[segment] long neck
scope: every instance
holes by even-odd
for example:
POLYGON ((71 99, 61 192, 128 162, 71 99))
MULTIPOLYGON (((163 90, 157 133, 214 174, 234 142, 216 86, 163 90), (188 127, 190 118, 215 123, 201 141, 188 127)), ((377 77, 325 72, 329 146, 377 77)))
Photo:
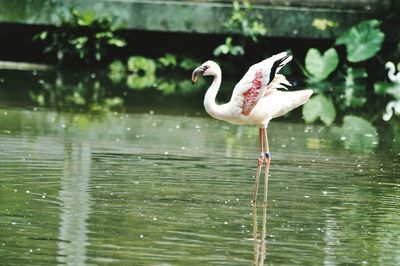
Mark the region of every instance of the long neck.
POLYGON ((395 65, 394 64, 390 62, 389 64, 388 62, 388 77, 392 82, 396 82, 395 67, 395 65))
POLYGON ((204 106, 207 113, 213 117, 218 119, 222 119, 223 115, 221 108, 221 106, 216 103, 216 96, 219 90, 221 83, 222 78, 222 74, 220 72, 215 75, 214 74, 214 79, 211 85, 208 89, 205 95, 204 100, 204 106))

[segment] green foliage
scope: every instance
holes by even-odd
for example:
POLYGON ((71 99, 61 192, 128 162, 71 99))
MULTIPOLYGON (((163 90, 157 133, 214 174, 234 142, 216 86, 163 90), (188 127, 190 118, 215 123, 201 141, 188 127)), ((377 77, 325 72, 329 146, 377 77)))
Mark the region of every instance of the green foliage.
POLYGON ((261 23, 262 17, 259 13, 254 11, 254 7, 249 1, 246 0, 242 1, 233 1, 233 10, 230 18, 225 25, 226 28, 232 32, 241 34, 245 36, 250 38, 253 42, 257 42, 260 36, 265 36, 267 30, 263 24, 261 23))
POLYGON ((324 31, 331 28, 336 27, 340 24, 339 23, 335 21, 330 20, 323 18, 315 18, 312 23, 312 26, 317 29, 323 31, 324 31))
POLYGON ((183 57, 185 58, 180 59, 179 67, 184 70, 187 71, 192 70, 201 64, 202 63, 198 61, 188 57, 183 57))
POLYGON ((109 66, 109 77, 113 83, 117 83, 121 82, 125 79, 126 73, 126 68, 125 64, 122 61, 118 60, 114 60, 109 66))
POLYGON ((233 37, 227 37, 224 44, 219 45, 213 52, 214 56, 226 55, 228 54, 234 56, 242 55, 244 54, 244 50, 242 46, 236 46, 232 44, 233 39, 231 38, 233 37))
POLYGON ((45 43, 44 53, 55 54, 60 65, 68 59, 78 59, 82 62, 88 64, 97 61, 101 61, 105 56, 109 48, 114 47, 122 47, 126 46, 126 42, 123 38, 118 36, 117 31, 113 22, 113 18, 108 16, 98 17, 94 11, 88 11, 81 12, 75 9, 71 9, 68 17, 59 16, 61 22, 56 28, 47 30, 40 33, 33 38, 39 40, 45 43))
POLYGON ((345 79, 345 107, 361 107, 365 104, 367 100, 366 95, 366 83, 367 73, 364 68, 359 68, 353 69, 355 68, 347 67, 347 73, 345 79))
POLYGON ((389 95, 393 97, 395 99, 400 100, 400 84, 396 83, 390 83, 379 81, 374 84, 374 90, 377 95, 389 95))
POLYGON ((154 75, 156 70, 156 64, 154 60, 140 56, 133 56, 128 59, 127 63, 127 67, 129 71, 133 72, 135 74, 141 74, 139 73, 143 71, 144 75, 154 75))
POLYGON ((379 28, 380 22, 377 20, 369 20, 360 23, 343 33, 336 41, 337 46, 342 44, 346 46, 347 56, 347 60, 350 62, 360 62, 369 59, 377 54, 380 50, 385 37, 385 35, 379 28))
POLYGON ((177 65, 177 56, 176 56, 172 54, 167 53, 162 57, 159 58, 158 61, 161 65, 163 67, 176 67, 177 65))
POLYGON ((305 104, 302 110, 303 117, 306 122, 315 122, 318 118, 327 125, 331 125, 335 120, 336 114, 335 108, 331 99, 326 97, 322 94, 319 94, 311 99, 308 103, 305 104))
POLYGON ((201 79, 194 85, 191 84, 190 79, 176 80, 175 78, 180 76, 182 70, 186 75, 188 70, 192 70, 201 64, 194 59, 186 57, 182 58, 176 55, 170 54, 166 54, 156 60, 140 56, 135 56, 129 57, 126 63, 119 61, 115 61, 110 64, 108 76, 113 83, 120 83, 126 81, 127 87, 133 90, 142 90, 152 88, 154 88, 160 91, 165 95, 176 93, 191 93, 195 91, 199 88, 204 85, 204 81, 201 79), (167 77, 171 72, 172 71, 174 79, 168 79, 167 77), (155 74, 162 72, 164 75, 160 78, 155 74))
POLYGON ((94 79, 89 75, 81 81, 81 79, 76 83, 72 81, 66 81, 63 75, 58 73, 54 82, 49 82, 47 81, 42 83, 42 90, 38 92, 30 91, 29 93, 32 100, 42 107, 50 107, 63 110, 76 110, 96 112, 115 110, 121 109, 125 101, 119 97, 111 97, 106 93, 106 89, 99 80, 94 79))
POLYGON ((230 18, 224 25, 227 30, 232 33, 237 34, 243 37, 240 45, 234 45, 233 38, 232 36, 228 36, 225 40, 225 43, 218 46, 214 51, 214 56, 226 55, 239 56, 245 54, 245 43, 247 39, 248 39, 255 43, 258 42, 259 38, 266 35, 267 30, 262 22, 262 18, 261 14, 255 11, 253 5, 247 0, 241 1, 234 1, 233 6, 232 13, 230 18))
POLYGON ((335 49, 333 48, 328 49, 322 56, 318 49, 310 48, 306 55, 305 62, 306 74, 312 82, 318 82, 326 79, 337 67, 339 62, 339 58, 337 53, 335 49))
MULTIPOLYGON (((385 38, 385 34, 379 29, 380 23, 378 20, 366 20, 352 27, 346 31, 335 41, 335 45, 345 45, 346 49, 346 54, 342 56, 348 61, 339 65, 339 56, 336 49, 332 47, 322 54, 316 49, 312 48, 308 50, 305 60, 305 67, 300 66, 309 83, 316 92, 322 93, 327 96, 319 95, 311 99, 309 104, 303 106, 303 116, 306 121, 315 121, 320 117, 325 124, 330 125, 334 112, 331 111, 338 108, 343 111, 350 109, 360 109, 367 105, 368 100, 367 95, 371 82, 367 73, 376 72, 376 69, 371 69, 367 72, 365 61, 370 60, 377 55, 381 48, 385 38), (328 109, 327 113, 332 115, 321 114, 320 116, 312 112, 312 110, 319 110, 323 113, 325 108, 328 109), (329 97, 329 105, 327 101, 325 97, 329 97), (324 82, 330 82, 329 86, 324 82)), ((392 85, 389 85, 383 82, 376 82, 374 86, 376 96, 382 95, 392 95, 395 99, 395 90, 392 85)), ((375 103, 378 98, 374 98, 375 103)))
POLYGON ((155 76, 156 68, 156 64, 154 60, 139 56, 133 56, 128 59, 127 64, 127 68, 130 73, 127 77, 127 84, 129 88, 134 89, 139 89, 139 90, 151 87, 153 86, 156 80, 155 76))

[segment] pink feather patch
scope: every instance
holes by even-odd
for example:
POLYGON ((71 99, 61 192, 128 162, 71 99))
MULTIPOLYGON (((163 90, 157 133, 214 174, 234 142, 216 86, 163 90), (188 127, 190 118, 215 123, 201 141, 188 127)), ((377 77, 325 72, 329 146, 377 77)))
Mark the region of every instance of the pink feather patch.
POLYGON ((258 101, 260 93, 260 90, 262 86, 262 81, 263 75, 261 71, 257 71, 254 79, 252 82, 252 86, 245 92, 243 94, 244 97, 242 107, 242 114, 245 115, 249 115, 255 106, 258 101))

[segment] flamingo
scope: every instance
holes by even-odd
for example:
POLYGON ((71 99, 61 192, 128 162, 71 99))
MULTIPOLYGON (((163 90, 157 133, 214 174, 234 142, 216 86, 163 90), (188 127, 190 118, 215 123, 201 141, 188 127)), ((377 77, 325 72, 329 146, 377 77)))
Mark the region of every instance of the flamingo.
POLYGON ((396 70, 395 66, 393 62, 388 61, 385 65, 385 68, 388 69, 388 78, 389 78, 391 82, 395 83, 399 83, 400 85, 400 64, 399 63, 397 68, 399 71, 397 74, 395 74, 396 70))
POLYGON ((213 118, 237 125, 256 125, 259 129, 259 155, 252 202, 253 206, 256 205, 257 196, 262 165, 265 161, 265 178, 264 205, 267 205, 267 191, 269 168, 271 160, 267 131, 270 120, 283 115, 307 102, 313 93, 310 89, 294 91, 282 91, 277 89, 281 88, 286 89, 286 86, 291 86, 288 80, 279 72, 293 57, 286 52, 281 52, 251 66, 240 81, 235 86, 229 103, 218 105, 215 100, 221 84, 222 78, 222 72, 220 67, 216 62, 209 60, 204 63, 200 66, 194 69, 192 76, 192 83, 194 84, 200 75, 205 76, 213 76, 213 82, 205 94, 204 101, 204 106, 207 113, 213 118))

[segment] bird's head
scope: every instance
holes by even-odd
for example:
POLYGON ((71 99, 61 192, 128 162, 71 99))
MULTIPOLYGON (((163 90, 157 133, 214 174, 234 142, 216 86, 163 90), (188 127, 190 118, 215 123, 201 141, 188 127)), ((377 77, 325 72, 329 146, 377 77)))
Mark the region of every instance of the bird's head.
POLYGON ((216 75, 221 72, 221 70, 218 64, 213 61, 209 60, 208 60, 200 66, 195 69, 194 70, 192 74, 192 84, 194 84, 197 80, 199 75, 204 76, 208 76, 212 75, 212 76, 216 75))

